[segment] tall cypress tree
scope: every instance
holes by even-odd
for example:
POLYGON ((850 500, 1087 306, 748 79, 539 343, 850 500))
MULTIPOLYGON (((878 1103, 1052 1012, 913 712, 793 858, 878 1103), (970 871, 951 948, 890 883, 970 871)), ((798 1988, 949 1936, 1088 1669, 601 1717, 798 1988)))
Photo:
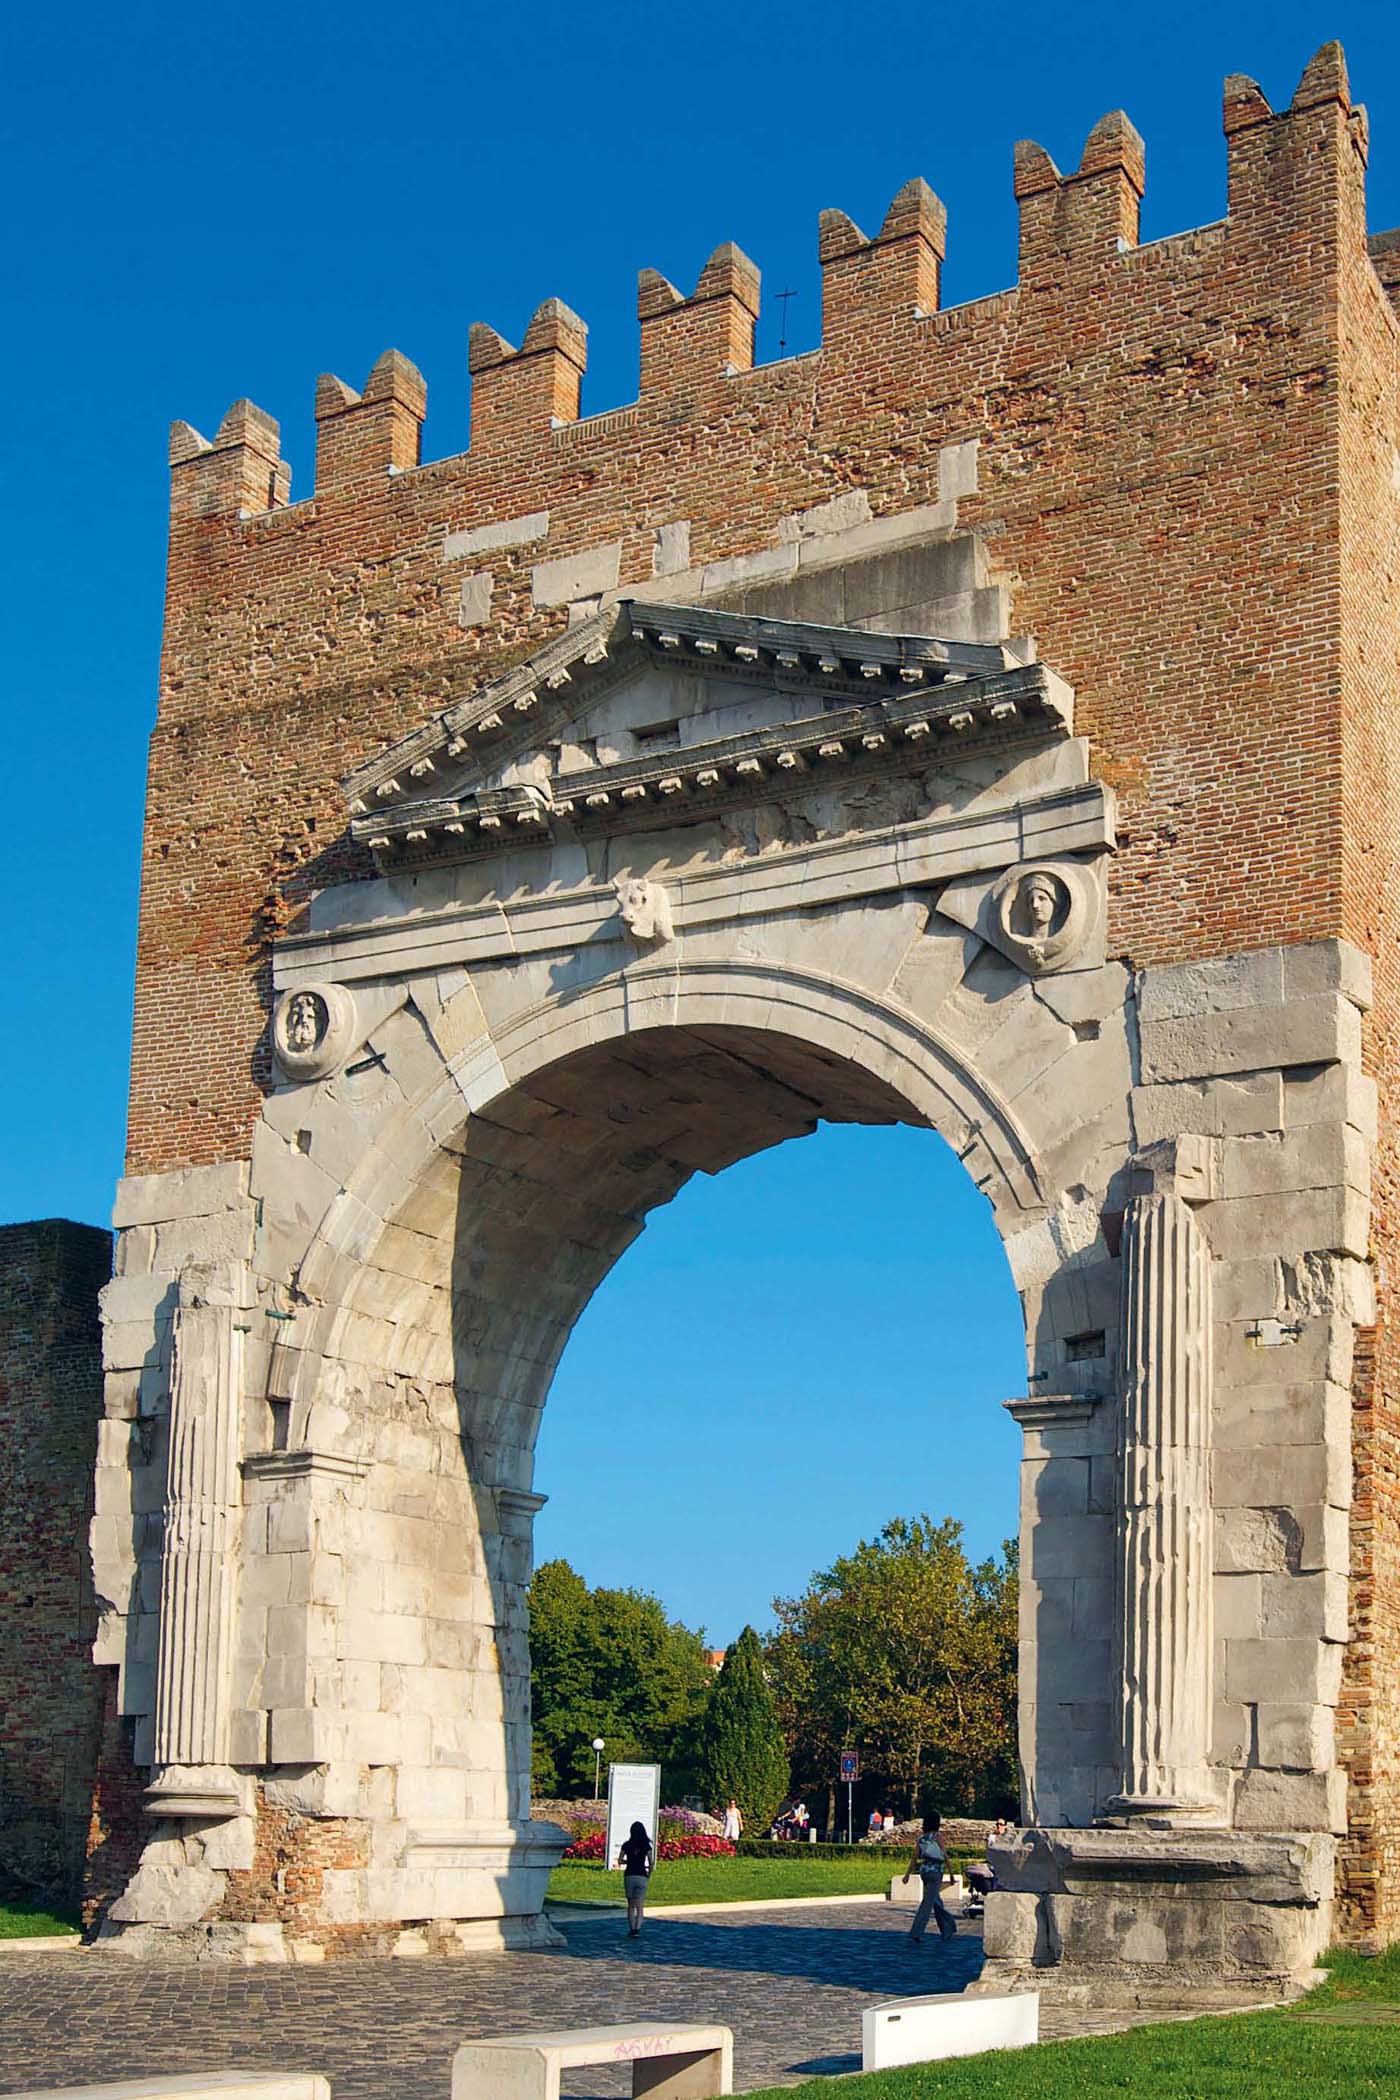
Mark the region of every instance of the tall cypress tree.
POLYGON ((761 1646, 753 1629, 748 1626, 726 1651, 723 1665, 714 1683, 699 1732, 697 1771, 702 1795, 716 1810, 722 1810, 731 1797, 737 1801, 749 1836, 765 1835, 789 1785, 789 1762, 776 1707, 767 1682, 761 1646))

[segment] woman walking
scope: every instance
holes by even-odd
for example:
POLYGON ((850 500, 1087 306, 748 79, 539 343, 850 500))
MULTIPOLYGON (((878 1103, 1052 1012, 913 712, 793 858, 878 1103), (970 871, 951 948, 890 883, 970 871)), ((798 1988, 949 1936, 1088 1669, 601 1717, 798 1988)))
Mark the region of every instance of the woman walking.
POLYGON ((941 1819, 937 1813, 924 1817, 920 1837, 903 1879, 906 1884, 917 1870, 920 1877, 922 1894, 909 1935, 910 1942, 921 1944, 931 1913, 943 1940, 951 1939, 956 1933, 956 1923, 941 1901, 940 1893, 946 1868, 946 1857, 938 1835, 941 1819))
POLYGON ((742 1815, 735 1799, 731 1797, 723 1814, 722 1827, 722 1836, 727 1842, 736 1843, 742 1835, 743 1823, 742 1815))
POLYGON ((629 1836, 620 1847, 618 1862, 624 1872, 624 1889, 626 1900, 629 1936, 635 1937, 640 1935, 648 1879, 654 1863, 653 1844, 641 1821, 633 1821, 629 1836))

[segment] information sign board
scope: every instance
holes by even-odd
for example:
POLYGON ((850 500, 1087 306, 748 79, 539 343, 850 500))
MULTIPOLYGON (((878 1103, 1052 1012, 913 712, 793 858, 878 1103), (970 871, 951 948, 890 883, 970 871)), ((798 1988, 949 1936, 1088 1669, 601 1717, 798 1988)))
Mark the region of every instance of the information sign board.
POLYGON ((656 1764, 613 1763, 609 1765, 606 1864, 610 1869, 616 1867, 620 1845, 628 1837, 632 1822, 641 1821, 654 1845, 658 1843, 661 1767, 656 1764))
POLYGON ((842 1783, 853 1784, 859 1777, 859 1762, 858 1753, 850 1751, 840 1753, 839 1777, 842 1783))

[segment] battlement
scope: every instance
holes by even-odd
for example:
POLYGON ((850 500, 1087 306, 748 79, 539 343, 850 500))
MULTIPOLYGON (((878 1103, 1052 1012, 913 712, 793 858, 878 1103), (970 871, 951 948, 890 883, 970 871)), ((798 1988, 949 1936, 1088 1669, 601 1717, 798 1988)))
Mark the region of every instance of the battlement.
MULTIPOLYGON (((1227 158, 1228 230, 1267 245, 1271 219, 1282 210, 1339 216, 1344 191, 1360 192, 1367 151, 1366 114, 1352 103, 1341 45, 1329 42, 1311 60, 1287 109, 1276 113, 1256 82, 1240 74, 1225 80, 1222 116, 1227 158)), ((1012 188, 1019 216, 1018 278, 1012 296, 1023 302, 1088 292, 1137 248, 1146 174, 1145 143, 1126 113, 1116 109, 1093 125, 1075 170, 1063 174, 1043 147, 1025 140, 1014 148, 1012 188)), ((922 178, 903 185, 872 238, 837 208, 821 212, 817 236, 822 283, 822 381, 859 382, 863 363, 913 335, 938 312, 948 226, 944 207, 922 178)), ((760 271, 733 242, 716 248, 688 297, 655 268, 640 271, 637 306, 640 340, 639 412, 666 405, 668 412, 775 368, 754 366, 755 329, 760 310, 760 271)), ((484 321, 470 325, 468 362, 472 381, 469 449, 473 463, 529 453, 579 418, 588 327, 564 302, 552 297, 536 308, 518 348, 484 321)), ((394 350, 378 360, 361 394, 328 374, 317 383, 316 497, 351 496, 419 466, 427 387, 414 365, 394 350)), ((172 521, 263 513, 289 502, 290 471, 279 455, 277 423, 245 400, 231 407, 211 444, 182 421, 171 428, 172 521)), ((1387 247, 1379 272, 1392 282, 1396 272, 1387 247)))

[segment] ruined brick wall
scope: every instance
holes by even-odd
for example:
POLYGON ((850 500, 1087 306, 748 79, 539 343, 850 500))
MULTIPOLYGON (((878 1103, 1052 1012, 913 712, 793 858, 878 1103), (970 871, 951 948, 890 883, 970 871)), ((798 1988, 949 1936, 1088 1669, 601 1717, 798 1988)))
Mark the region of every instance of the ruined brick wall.
POLYGON ((54 1220, 0 1227, 0 1883, 71 1900, 81 1874, 100 1723, 101 1685, 90 1658, 95 1616, 86 1541, 103 1389, 97 1294, 111 1273, 111 1237, 105 1230, 54 1220))
POLYGON ((1342 1856, 1347 1925, 1354 1937, 1375 1947, 1400 1937, 1400 713, 1400 239, 1390 234, 1366 247, 1358 152, 1339 194, 1339 467, 1342 603, 1340 666, 1343 683, 1343 865, 1345 930, 1373 956, 1374 1005, 1365 1030, 1366 1059, 1380 1089, 1379 1135, 1373 1166, 1372 1253, 1377 1288, 1377 1326, 1357 1352, 1353 1375, 1352 1631, 1339 1716, 1339 1746, 1350 1772, 1350 1835, 1342 1856))

